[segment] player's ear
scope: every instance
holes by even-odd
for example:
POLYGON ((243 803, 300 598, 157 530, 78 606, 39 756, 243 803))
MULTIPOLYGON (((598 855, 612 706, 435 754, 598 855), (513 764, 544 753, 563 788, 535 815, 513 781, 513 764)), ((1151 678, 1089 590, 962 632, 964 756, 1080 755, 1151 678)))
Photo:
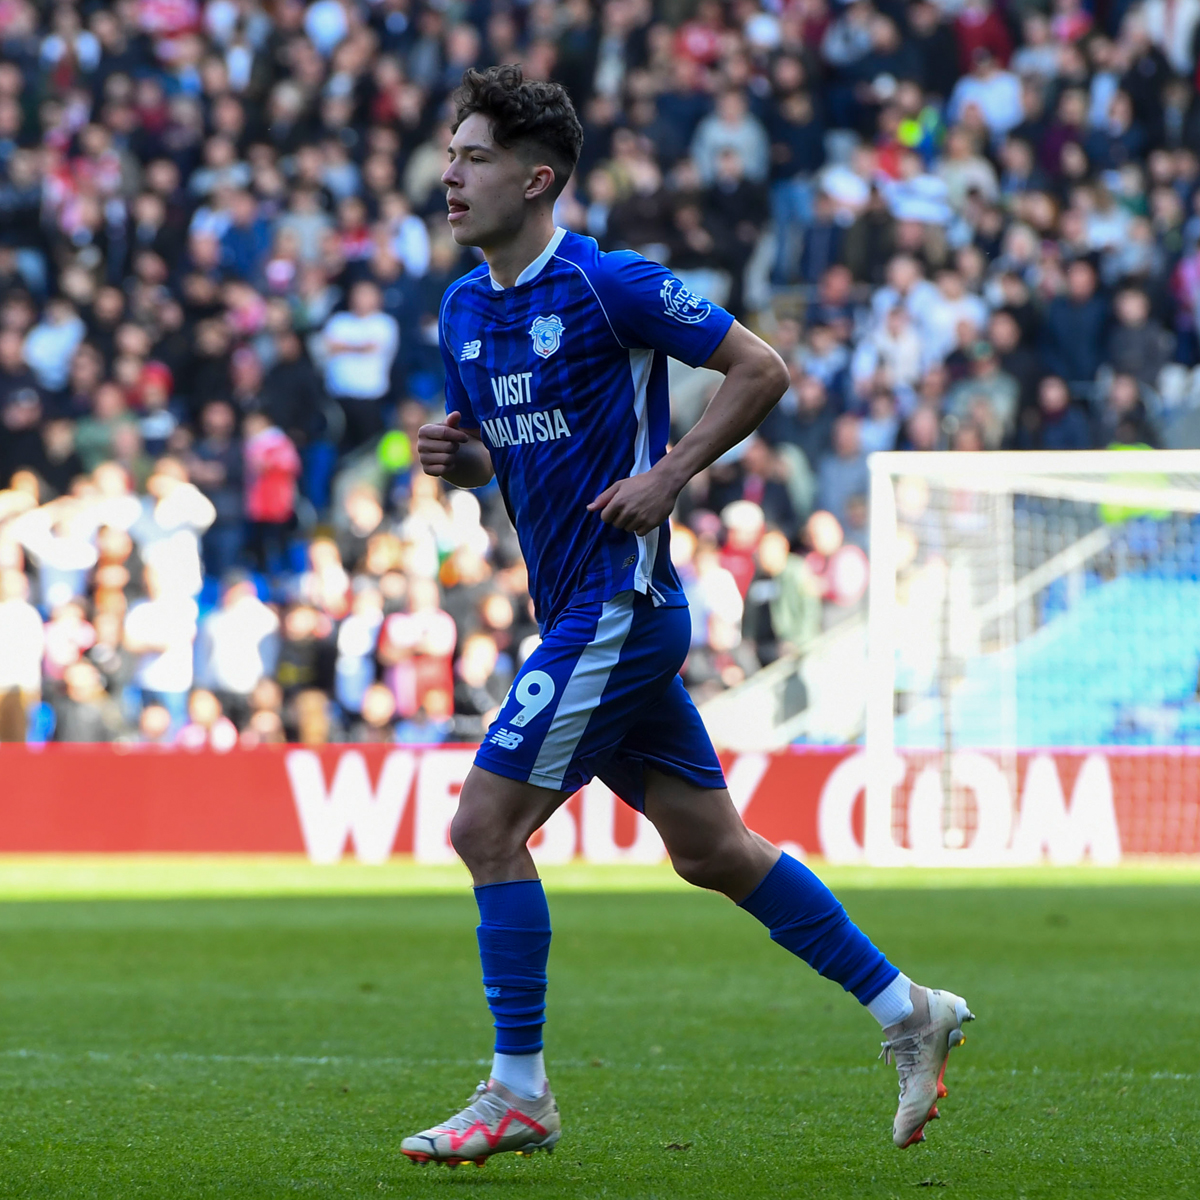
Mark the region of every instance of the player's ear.
POLYGON ((535 200, 546 196, 555 183, 555 172, 548 164, 540 164, 532 168, 530 179, 525 192, 525 199, 530 200, 535 200))

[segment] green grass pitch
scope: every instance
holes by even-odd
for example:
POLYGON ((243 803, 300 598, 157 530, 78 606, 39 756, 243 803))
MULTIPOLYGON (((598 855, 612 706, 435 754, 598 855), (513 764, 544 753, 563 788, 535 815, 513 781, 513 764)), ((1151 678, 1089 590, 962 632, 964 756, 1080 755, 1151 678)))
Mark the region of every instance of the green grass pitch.
POLYGON ((880 1033, 853 1000, 772 945, 756 923, 716 896, 676 891, 554 892, 548 1054, 564 1120, 564 1136, 554 1156, 495 1158, 482 1169, 415 1168, 397 1154, 400 1136, 448 1114, 486 1071, 490 1032, 480 986, 469 893, 7 902, 0 910, 0 1196, 7 1197, 490 1197, 732 1198, 917 1196, 929 1187, 948 1197, 1179 1197, 1200 1195, 1200 1088, 1196 996, 1200 975, 1200 887, 1180 881, 1159 886, 854 888, 841 893, 851 913, 913 977, 963 991, 979 1016, 948 1068, 949 1094, 925 1144, 900 1153, 889 1144, 896 1073, 875 1060, 880 1033))

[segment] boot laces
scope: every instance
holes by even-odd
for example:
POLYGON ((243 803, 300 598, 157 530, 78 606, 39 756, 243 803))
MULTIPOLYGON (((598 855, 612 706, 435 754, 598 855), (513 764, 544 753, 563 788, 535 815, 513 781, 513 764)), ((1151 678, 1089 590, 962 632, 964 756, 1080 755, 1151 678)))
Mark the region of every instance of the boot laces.
POLYGON ((908 1080, 920 1065, 921 1039, 917 1031, 881 1043, 882 1049, 878 1057, 888 1064, 894 1063, 898 1071, 901 1095, 904 1093, 908 1080))
POLYGON ((460 1130, 469 1126, 480 1120, 486 1122, 489 1126, 503 1114, 498 1111, 488 1111, 497 1108, 499 1101, 489 1093, 486 1081, 481 1081, 462 1110, 441 1124, 439 1128, 447 1130, 460 1130))

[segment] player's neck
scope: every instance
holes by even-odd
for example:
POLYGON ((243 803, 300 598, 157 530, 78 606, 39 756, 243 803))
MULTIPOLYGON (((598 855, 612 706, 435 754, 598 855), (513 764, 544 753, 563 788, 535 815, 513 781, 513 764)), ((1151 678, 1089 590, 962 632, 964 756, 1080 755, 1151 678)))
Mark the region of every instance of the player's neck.
POLYGON ((514 286, 522 271, 540 256, 556 232, 552 211, 543 211, 531 217, 509 241, 484 249, 484 255, 492 277, 501 287, 508 288, 514 286))

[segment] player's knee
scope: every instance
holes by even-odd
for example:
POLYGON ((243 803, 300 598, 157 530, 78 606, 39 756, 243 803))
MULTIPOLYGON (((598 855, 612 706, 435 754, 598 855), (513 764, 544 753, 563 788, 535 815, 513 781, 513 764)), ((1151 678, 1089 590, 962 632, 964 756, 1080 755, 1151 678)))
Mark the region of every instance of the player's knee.
POLYGON ((741 831, 714 839, 702 849, 675 850, 671 852, 672 865, 681 878, 694 886, 727 894, 744 891, 744 880, 755 865, 750 862, 756 850, 750 837, 741 831))
POLYGON ((494 849, 496 844, 495 831, 485 812, 476 807, 460 806, 451 823, 450 830, 450 841, 455 851, 469 868, 475 868, 485 864, 489 856, 489 848, 494 849))
POLYGON ((697 887, 723 892, 730 875, 736 873, 736 862, 730 848, 719 844, 702 853, 672 854, 672 864, 677 874, 687 882, 697 887))
POLYGON ((452 847, 470 870, 477 871, 508 861, 523 843, 510 824, 501 820, 487 804, 461 804, 450 825, 450 839, 452 847))
POLYGON ((700 888, 713 888, 713 881, 719 873, 719 863, 710 855, 697 856, 674 854, 671 859, 674 870, 685 882, 700 888))

